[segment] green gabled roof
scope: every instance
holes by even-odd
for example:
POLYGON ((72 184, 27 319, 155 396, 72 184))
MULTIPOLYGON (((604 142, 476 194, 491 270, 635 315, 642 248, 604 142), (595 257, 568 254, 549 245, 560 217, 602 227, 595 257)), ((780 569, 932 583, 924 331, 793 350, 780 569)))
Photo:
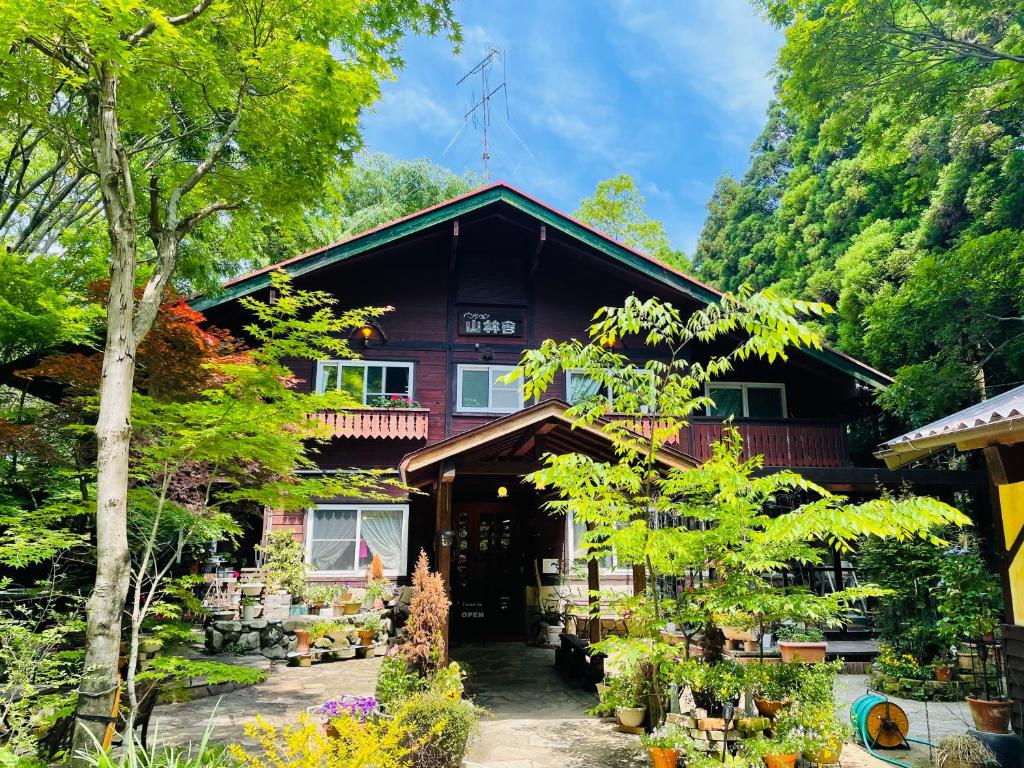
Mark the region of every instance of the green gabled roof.
MULTIPOLYGON (((717 301, 722 295, 720 291, 617 241, 504 183, 498 182, 351 237, 228 281, 221 293, 211 296, 197 296, 190 301, 191 306, 201 311, 232 301, 270 285, 270 272, 282 268, 293 278, 393 243, 441 223, 447 222, 500 201, 581 242, 625 265, 705 304, 717 301)), ((807 354, 873 387, 884 388, 892 381, 888 376, 847 355, 827 347, 822 349, 803 348, 807 354)))

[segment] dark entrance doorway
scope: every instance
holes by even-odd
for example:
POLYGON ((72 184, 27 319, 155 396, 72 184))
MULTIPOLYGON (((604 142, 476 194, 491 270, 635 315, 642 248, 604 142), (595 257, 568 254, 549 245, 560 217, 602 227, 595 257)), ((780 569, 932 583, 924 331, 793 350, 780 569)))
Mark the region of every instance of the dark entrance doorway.
POLYGON ((453 577, 454 640, 464 642, 492 639, 521 639, 524 633, 524 594, 521 534, 521 518, 513 501, 498 502, 467 502, 454 504, 454 520, 458 538, 453 577))

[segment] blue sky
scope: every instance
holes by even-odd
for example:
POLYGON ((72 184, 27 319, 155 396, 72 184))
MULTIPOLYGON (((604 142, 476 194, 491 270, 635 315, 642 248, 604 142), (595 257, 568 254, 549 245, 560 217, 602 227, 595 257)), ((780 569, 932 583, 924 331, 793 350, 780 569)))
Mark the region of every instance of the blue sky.
POLYGON ((410 38, 404 48, 407 68, 383 86, 383 97, 363 122, 367 148, 407 159, 426 157, 458 171, 482 171, 479 130, 464 125, 463 115, 480 91, 478 79, 459 87, 454 83, 480 59, 489 43, 504 49, 508 87, 508 118, 499 99, 492 122, 491 179, 506 181, 570 214, 602 179, 624 172, 633 175, 647 200, 648 214, 663 220, 675 245, 692 254, 704 217, 704 209, 717 178, 726 170, 739 176, 746 168, 749 146, 760 131, 771 92, 771 67, 783 37, 756 16, 747 0, 466 0, 455 5, 466 39, 458 57, 443 39, 410 38))

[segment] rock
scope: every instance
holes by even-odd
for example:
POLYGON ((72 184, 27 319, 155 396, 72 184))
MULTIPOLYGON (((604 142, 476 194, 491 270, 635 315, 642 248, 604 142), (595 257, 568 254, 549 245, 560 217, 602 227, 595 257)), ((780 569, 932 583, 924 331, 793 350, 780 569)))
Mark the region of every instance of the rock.
POLYGON ((687 715, 672 713, 668 713, 666 716, 666 722, 670 724, 677 725, 686 728, 697 728, 697 722, 694 718, 687 715))
POLYGON ((242 628, 241 622, 237 621, 217 621, 213 623, 214 628, 224 633, 235 632, 240 632, 242 628))
MULTIPOLYGON (((702 730, 711 731, 717 730, 723 732, 726 728, 726 721, 722 718, 716 718, 706 717, 698 720, 697 727, 702 730)), ((736 722, 730 722, 729 727, 731 729, 736 727, 736 722)))
POLYGON ((224 634, 212 627, 207 630, 206 643, 207 650, 216 653, 222 652, 224 645, 224 634))
POLYGON ((268 647, 262 649, 261 654, 268 659, 277 660, 282 660, 287 658, 287 651, 283 646, 275 645, 268 647))
POLYGON ((240 651, 258 651, 260 648, 260 636, 258 632, 247 632, 239 635, 238 639, 235 644, 240 651))
POLYGON ((750 717, 748 718, 741 718, 736 722, 739 729, 746 731, 761 731, 770 728, 770 719, 763 717, 750 717))
POLYGON ((324 636, 316 639, 312 644, 313 648, 324 649, 329 649, 333 647, 333 641, 328 637, 324 636))
POLYGON ((331 640, 335 647, 343 645, 348 645, 348 631, 342 628, 338 628, 327 633, 327 637, 331 640))
POLYGON ((335 651, 335 656, 340 659, 348 659, 355 658, 356 654, 356 648, 350 645, 345 647, 340 648, 335 651))
POLYGON ((249 629, 254 630, 262 630, 268 626, 268 621, 264 619, 255 619, 246 623, 249 629))
POLYGON ((727 732, 723 730, 713 730, 708 732, 708 736, 710 740, 715 742, 734 741, 739 738, 738 733, 732 730, 727 732))
POLYGON ((293 635, 289 635, 286 642, 285 646, 288 651, 294 651, 297 646, 297 638, 293 635))
POLYGON ((690 730, 690 736, 694 739, 699 741, 708 739, 708 735, 706 731, 701 730, 696 728, 690 730))
POLYGON ((696 707, 690 712, 691 716, 697 720, 707 718, 708 714, 706 709, 696 707))
POLYGON ((279 623, 273 623, 268 625, 262 633, 262 645, 266 646, 277 645, 281 644, 285 636, 284 631, 279 623))

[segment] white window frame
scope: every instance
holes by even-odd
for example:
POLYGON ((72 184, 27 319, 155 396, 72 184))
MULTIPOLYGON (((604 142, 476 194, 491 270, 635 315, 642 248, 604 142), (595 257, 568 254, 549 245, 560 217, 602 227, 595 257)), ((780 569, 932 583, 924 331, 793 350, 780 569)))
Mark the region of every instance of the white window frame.
MULTIPOLYGON (((403 361, 363 360, 351 360, 338 359, 334 360, 321 360, 317 362, 316 383, 315 391, 323 394, 325 379, 325 369, 329 366, 338 366, 338 390, 341 390, 341 366, 360 367, 364 369, 362 404, 366 405, 368 393, 366 392, 367 368, 371 366, 386 368, 406 368, 409 373, 409 392, 407 396, 410 400, 414 399, 415 380, 414 382, 415 364, 412 362, 403 361)), ((377 397, 382 395, 374 393, 370 396, 377 397)))
POLYGON ((518 406, 514 408, 500 408, 492 407, 492 390, 490 382, 491 371, 497 370, 502 371, 500 375, 504 375, 516 369, 516 365, 488 364, 457 364, 456 369, 456 388, 454 408, 454 412, 458 414, 501 414, 514 413, 523 409, 525 405, 522 387, 518 387, 518 406), (463 373, 470 370, 475 371, 486 371, 488 375, 488 407, 466 407, 462 406, 463 382, 463 373))
POLYGON ((364 511, 402 511, 402 522, 401 549, 399 569, 384 570, 384 575, 393 578, 407 575, 408 565, 409 510, 408 504, 333 504, 318 504, 307 509, 306 524, 304 532, 305 555, 306 563, 312 566, 312 549, 314 538, 315 519, 313 514, 315 510, 353 510, 357 511, 355 536, 356 556, 354 560, 356 567, 350 570, 322 570, 314 569, 310 571, 318 576, 341 577, 347 578, 364 575, 365 569, 358 567, 358 547, 361 536, 362 515, 364 511))
MULTIPOLYGON (((737 389, 741 391, 743 413, 736 418, 749 418, 748 393, 748 388, 778 389, 781 393, 782 417, 755 417, 759 418, 788 418, 788 410, 786 398, 786 389, 784 383, 763 382, 748 382, 717 381, 705 383, 705 395, 711 397, 711 388, 737 389)), ((706 409, 706 416, 712 416, 710 404, 706 409)))
MULTIPOLYGON (((574 529, 574 513, 570 510, 566 515, 566 526, 565 539, 567 548, 566 553, 566 562, 573 563, 581 562, 585 564, 587 560, 576 557, 576 545, 574 529)), ((607 575, 627 575, 632 574, 632 566, 628 564, 620 565, 614 547, 612 547, 611 556, 613 564, 611 568, 601 566, 599 560, 599 573, 607 575)))
MULTIPOLYGON (((570 382, 572 374, 578 374, 589 375, 586 370, 577 368, 567 369, 565 373, 565 400, 571 405, 576 405, 570 399, 570 393, 571 389, 570 382)), ((650 377, 650 403, 653 403, 654 399, 655 376, 654 372, 644 368, 638 368, 637 371, 646 371, 646 375, 650 377)), ((605 396, 614 413, 614 398, 611 385, 607 383, 605 396)), ((645 407, 648 411, 651 405, 645 407)))

